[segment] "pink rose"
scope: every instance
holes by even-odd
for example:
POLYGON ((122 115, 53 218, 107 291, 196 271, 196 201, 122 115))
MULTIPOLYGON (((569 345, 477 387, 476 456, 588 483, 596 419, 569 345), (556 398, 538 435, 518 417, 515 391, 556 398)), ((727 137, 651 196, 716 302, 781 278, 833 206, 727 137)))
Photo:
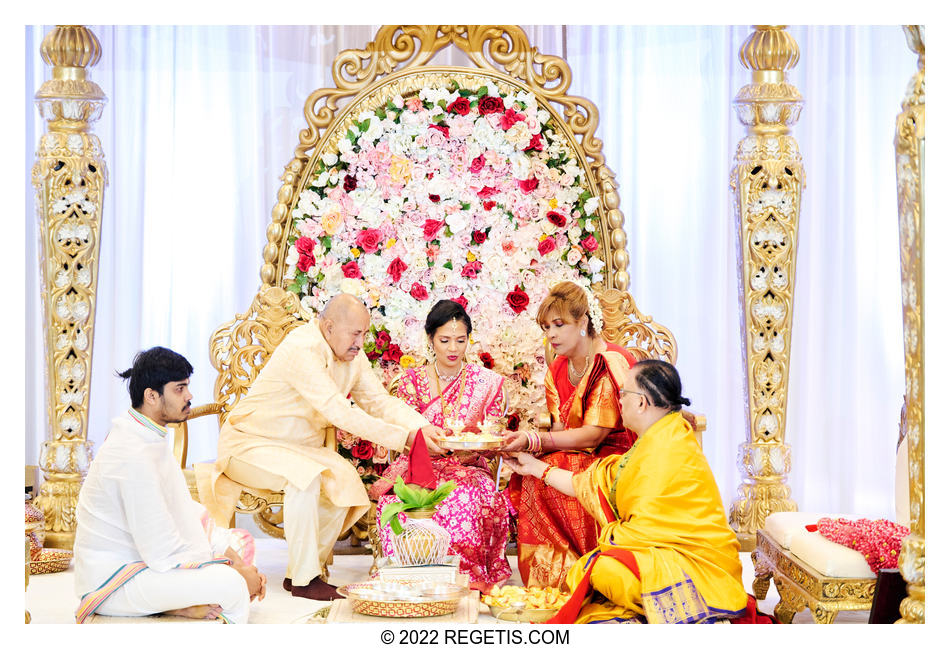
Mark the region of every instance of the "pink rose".
POLYGON ((482 262, 476 260, 465 264, 460 273, 462 277, 466 277, 471 279, 475 279, 477 277, 477 273, 481 270, 482 266, 482 262))
POLYGON ((426 241, 431 241, 435 239, 445 224, 444 221, 432 219, 427 219, 423 225, 423 236, 426 241))
POLYGON ((543 142, 542 137, 540 133, 535 133, 537 134, 533 135, 527 147, 522 150, 526 152, 532 150, 539 151, 539 152, 543 151, 543 142))
POLYGON ((525 116, 510 108, 504 111, 504 113, 501 118, 500 123, 501 128, 507 131, 515 124, 520 121, 525 121, 525 116))
POLYGON ((488 198, 496 194, 500 191, 494 187, 487 186, 483 186, 477 193, 478 198, 488 198))
POLYGON ((473 159, 469 168, 469 171, 474 174, 481 172, 485 165, 485 159, 484 155, 480 155, 473 159))
POLYGON ((454 301, 461 305, 463 309, 467 310, 468 304, 468 300, 463 296, 458 296, 460 297, 453 298, 452 301, 454 301))
POLYGON ((376 333, 376 339, 375 343, 377 348, 383 350, 387 348, 391 341, 391 337, 388 331, 382 330, 376 333))
POLYGON ((308 254, 312 255, 312 252, 315 244, 314 240, 308 237, 299 237, 295 242, 295 248, 299 254, 308 254))
POLYGON ((376 252, 382 240, 382 235, 378 229, 370 228, 362 231, 358 234, 355 240, 356 245, 360 247, 365 252, 371 254, 376 252))
POLYGON ((596 239, 593 235, 589 235, 580 241, 582 247, 589 252, 593 252, 597 250, 599 245, 596 239))
POLYGON ((555 241, 550 237, 548 237, 543 240, 539 242, 538 249, 540 255, 543 256, 555 250, 556 246, 555 241))
POLYGON ((409 110, 413 112, 417 112, 425 108, 421 99, 417 97, 412 97, 406 101, 406 106, 409 110))

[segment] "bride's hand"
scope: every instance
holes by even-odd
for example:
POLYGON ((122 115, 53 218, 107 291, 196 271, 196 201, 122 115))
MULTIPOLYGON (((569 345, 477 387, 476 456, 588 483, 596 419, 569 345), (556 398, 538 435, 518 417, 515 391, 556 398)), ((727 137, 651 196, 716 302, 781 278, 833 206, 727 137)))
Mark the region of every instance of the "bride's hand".
POLYGON ((501 450, 507 452, 522 451, 527 448, 527 436, 525 433, 517 431, 510 431, 505 433, 504 438, 504 445, 501 450))
POLYGON ((521 475, 532 475, 536 477, 540 476, 548 464, 527 453, 519 452, 505 458, 505 462, 511 467, 513 471, 521 475))

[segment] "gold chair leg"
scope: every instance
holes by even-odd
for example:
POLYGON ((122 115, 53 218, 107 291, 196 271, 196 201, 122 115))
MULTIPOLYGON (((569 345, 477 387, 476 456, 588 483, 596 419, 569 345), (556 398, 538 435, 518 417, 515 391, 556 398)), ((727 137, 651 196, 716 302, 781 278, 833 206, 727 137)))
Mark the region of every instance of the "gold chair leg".
POLYGON ((824 607, 820 605, 816 605, 811 610, 813 618, 817 624, 832 624, 838 614, 838 610, 824 607))
POLYGON ((771 566, 766 562, 760 559, 757 552, 753 551, 751 555, 755 572, 755 578, 752 585, 753 593, 757 600, 761 600, 765 599, 767 595, 772 574, 771 566))

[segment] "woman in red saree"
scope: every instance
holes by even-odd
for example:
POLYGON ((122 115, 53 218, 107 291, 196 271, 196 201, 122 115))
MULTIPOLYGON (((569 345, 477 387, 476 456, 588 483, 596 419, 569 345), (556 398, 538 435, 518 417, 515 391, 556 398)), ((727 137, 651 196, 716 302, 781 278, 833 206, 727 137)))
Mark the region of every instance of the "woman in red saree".
MULTIPOLYGON (((505 450, 535 452, 548 464, 573 472, 583 471, 597 458, 626 452, 636 439, 622 424, 619 403, 620 390, 626 373, 636 360, 628 350, 603 340, 599 335, 600 322, 594 323, 585 291, 573 282, 563 282, 554 287, 539 307, 537 320, 558 358, 550 365, 545 380, 546 402, 553 421, 551 430, 544 432, 516 431, 507 435, 505 450)), ((518 566, 524 585, 562 587, 569 570, 576 560, 597 546, 597 529, 594 519, 575 498, 561 493, 532 476, 514 475, 509 485, 509 494, 517 513, 518 566)))

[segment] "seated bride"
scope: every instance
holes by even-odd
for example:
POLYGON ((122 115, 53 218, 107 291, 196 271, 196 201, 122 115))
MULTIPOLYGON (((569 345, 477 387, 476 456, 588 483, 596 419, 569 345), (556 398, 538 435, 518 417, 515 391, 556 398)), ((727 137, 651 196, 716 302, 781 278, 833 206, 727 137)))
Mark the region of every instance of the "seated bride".
MULTIPOLYGON (((465 362, 465 354, 472 329, 471 319, 461 304, 445 299, 436 303, 427 316, 424 327, 435 357, 435 361, 422 367, 410 368, 397 382, 396 395, 421 413, 434 426, 462 431, 476 431, 478 423, 505 415, 506 399, 502 376, 480 365, 465 362)), ((514 512, 506 493, 498 491, 485 459, 475 454, 456 454, 431 459, 438 483, 454 481, 457 487, 437 507, 433 520, 447 530, 451 535, 450 554, 459 555, 461 571, 468 574, 474 586, 488 586, 506 581, 512 573, 504 553, 509 533, 509 516, 514 512)), ((378 501, 377 522, 383 551, 390 556, 394 554, 392 529, 379 525, 381 512, 386 505, 398 499, 389 492, 398 477, 405 476, 408 466, 407 456, 402 454, 370 489, 370 497, 378 501)))

